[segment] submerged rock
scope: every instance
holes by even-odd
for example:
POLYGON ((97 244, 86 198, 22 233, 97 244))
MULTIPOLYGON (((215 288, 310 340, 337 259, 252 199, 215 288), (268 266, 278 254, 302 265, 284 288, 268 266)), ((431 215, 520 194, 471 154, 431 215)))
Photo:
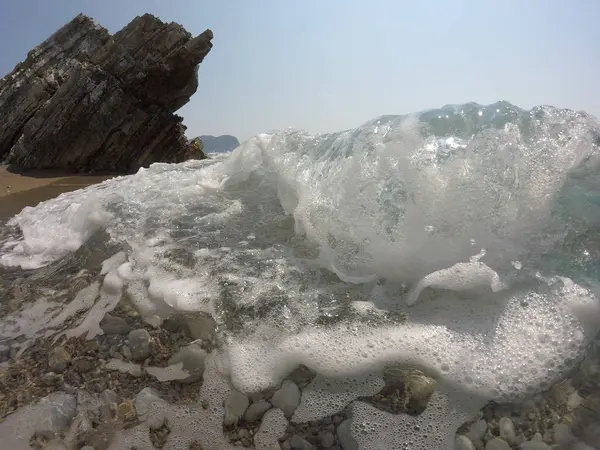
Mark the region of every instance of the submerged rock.
POLYGON ((205 158, 202 147, 191 145, 185 136, 181 117, 172 114, 186 103, 198 88, 198 66, 211 49, 212 32, 208 30, 193 38, 180 24, 163 22, 149 14, 137 17, 113 36, 88 16, 80 14, 27 54, 27 58, 0 81, 0 114, 3 124, 0 130, 0 158, 20 169, 54 168, 82 172, 92 170, 131 172, 155 162, 179 162, 192 158, 205 158))

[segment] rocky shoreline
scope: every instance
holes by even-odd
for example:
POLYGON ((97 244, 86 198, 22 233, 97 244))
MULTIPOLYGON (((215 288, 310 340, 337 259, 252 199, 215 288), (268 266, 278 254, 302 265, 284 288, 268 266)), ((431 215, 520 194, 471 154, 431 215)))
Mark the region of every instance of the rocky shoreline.
MULTIPOLYGON (((170 317, 159 325, 145 322, 123 296, 116 308, 105 316, 100 325, 103 333, 89 340, 84 337, 42 337, 21 353, 14 348, 0 352, 0 436, 38 409, 46 420, 22 424, 29 434, 28 447, 11 447, 50 450, 104 450, 121 448, 118 441, 122 433, 146 431, 147 443, 136 450, 171 448, 204 449, 201 439, 181 438, 177 419, 168 414, 161 417, 150 414, 151 405, 186 409, 191 416, 211 411, 214 406, 200 394, 209 354, 220 345, 216 323, 203 314, 170 317)), ((591 450, 600 442, 600 346, 594 346, 573 376, 543 394, 517 405, 488 404, 477 417, 460 427, 456 439, 456 448, 460 450, 503 450, 512 449, 535 450, 591 450)), ((351 413, 349 405, 324 418, 297 423, 291 420, 307 387, 316 382, 316 373, 301 365, 289 375, 278 388, 258 394, 246 395, 228 386, 220 432, 232 446, 245 448, 318 449, 350 450, 359 448, 350 431, 351 413)), ((384 373, 385 387, 375 395, 358 399, 388 413, 418 415, 423 412, 436 386, 435 381, 416 370, 391 367, 384 373)), ((4 318, 34 292, 25 278, 5 281, 0 290, 4 318)), ((91 274, 82 271, 70 285, 74 291, 92 281, 91 274)))

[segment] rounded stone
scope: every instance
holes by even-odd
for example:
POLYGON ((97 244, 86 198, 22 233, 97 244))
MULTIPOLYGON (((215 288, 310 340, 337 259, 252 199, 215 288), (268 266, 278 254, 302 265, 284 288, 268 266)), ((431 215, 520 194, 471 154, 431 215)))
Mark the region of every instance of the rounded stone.
POLYGON ((238 421, 244 414, 249 405, 249 401, 247 397, 242 393, 236 390, 232 390, 227 397, 224 404, 225 408, 225 412, 223 422, 225 426, 233 425, 237 423, 238 421))
POLYGON ((286 417, 291 417, 300 403, 301 394, 300 390, 296 384, 290 380, 285 380, 280 389, 276 391, 271 399, 272 404, 283 411, 286 417))
POLYGON ((151 337, 147 330, 143 329, 137 329, 132 331, 128 335, 129 345, 131 352, 131 359, 135 361, 140 361, 145 359, 149 357, 151 353, 151 347, 150 345, 151 337))
POLYGON ((331 432, 327 431, 323 431, 319 433, 319 439, 322 447, 327 448, 328 448, 332 447, 335 443, 335 437, 331 432))
POLYGON ((71 356, 62 345, 54 348, 49 352, 48 357, 48 367, 51 372, 57 373, 61 373, 65 371, 69 364, 71 360, 71 356))
POLYGON ((246 411, 244 415, 245 422, 251 423, 259 421, 264 415, 271 407, 270 403, 264 400, 259 401, 251 404, 246 411))
POLYGON ((554 436, 554 443, 566 446, 574 442, 575 438, 572 433, 569 425, 565 424, 557 424, 553 426, 554 436))
POLYGON ((489 441, 488 441, 485 447, 485 450, 510 450, 511 448, 509 444, 504 440, 500 438, 495 438, 489 441))
POLYGON ((516 440, 516 433, 515 426, 513 422, 510 418, 506 417, 502 417, 499 421, 498 425, 499 429, 499 434, 501 438, 505 440, 511 445, 515 444, 516 440))
POLYGON ((455 450, 475 450, 475 446, 474 445, 469 438, 463 435, 457 435, 455 438, 455 450))
POLYGON ((549 445, 542 441, 529 441, 521 444, 520 449, 521 450, 551 450, 551 448, 549 445))

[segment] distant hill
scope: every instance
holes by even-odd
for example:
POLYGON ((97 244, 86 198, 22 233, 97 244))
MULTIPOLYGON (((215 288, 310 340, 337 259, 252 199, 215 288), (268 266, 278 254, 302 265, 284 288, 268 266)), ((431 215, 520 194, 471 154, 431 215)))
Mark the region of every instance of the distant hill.
POLYGON ((203 148, 204 152, 208 153, 219 152, 228 152, 238 147, 240 143, 236 137, 229 135, 214 136, 210 135, 203 135, 199 136, 203 143, 203 148))

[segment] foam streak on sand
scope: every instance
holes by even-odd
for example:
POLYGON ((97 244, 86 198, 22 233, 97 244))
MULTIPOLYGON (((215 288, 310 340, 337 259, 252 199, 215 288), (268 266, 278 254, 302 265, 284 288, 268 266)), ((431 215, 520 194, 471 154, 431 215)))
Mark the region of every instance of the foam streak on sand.
MULTIPOLYGON (((511 400, 548 387, 573 367, 600 324, 595 278, 587 276, 596 257, 587 232, 600 224, 600 210, 597 206, 600 122, 587 114, 547 107, 525 111, 504 102, 484 107, 476 104, 452 106, 407 117, 385 116, 347 132, 315 136, 292 130, 256 136, 228 155, 176 165, 156 164, 131 176, 110 180, 24 210, 10 221, 11 235, 4 239, 0 263, 30 268, 48 265, 79 247, 101 227, 124 252, 105 262, 103 296, 117 296, 122 288, 145 316, 155 318, 180 310, 209 312, 222 327, 224 370, 241 391, 259 391, 276 385, 300 363, 331 379, 364 376, 375 383, 362 386, 370 394, 380 381, 375 374, 394 361, 418 366, 440 379, 441 390, 433 400, 450 421, 415 441, 414 427, 395 425, 390 429, 354 422, 351 429, 362 448, 397 448, 402 442, 419 442, 419 449, 449 441, 457 420, 473 414, 486 399, 511 400), (394 319, 396 312, 406 313, 406 321, 394 319), (578 246, 568 244, 569 239, 580 239, 578 246), (579 274, 573 281, 564 275, 579 274)), ((319 402, 308 404, 309 395, 300 409, 318 414, 319 402)), ((89 315, 84 327, 92 331, 100 314, 89 315)), ((356 403, 356 417, 367 417, 372 413, 356 403)), ((424 415, 438 421, 439 408, 424 415)), ((99 308, 110 309, 114 303, 105 301, 99 308)))

